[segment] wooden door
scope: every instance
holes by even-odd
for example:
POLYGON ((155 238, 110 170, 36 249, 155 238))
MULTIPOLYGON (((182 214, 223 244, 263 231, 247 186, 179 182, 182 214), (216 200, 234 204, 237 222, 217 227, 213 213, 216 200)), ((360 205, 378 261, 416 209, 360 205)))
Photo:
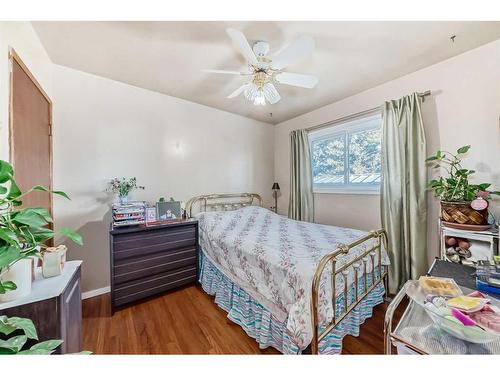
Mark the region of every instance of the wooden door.
MULTIPOLYGON (((52 140, 51 129, 52 105, 51 100, 20 58, 12 48, 10 52, 11 72, 10 119, 10 156, 15 172, 15 179, 21 190, 25 191, 35 185, 42 185, 52 189, 52 140)), ((44 207, 52 214, 52 195, 44 192, 34 192, 23 198, 23 207, 44 207)))

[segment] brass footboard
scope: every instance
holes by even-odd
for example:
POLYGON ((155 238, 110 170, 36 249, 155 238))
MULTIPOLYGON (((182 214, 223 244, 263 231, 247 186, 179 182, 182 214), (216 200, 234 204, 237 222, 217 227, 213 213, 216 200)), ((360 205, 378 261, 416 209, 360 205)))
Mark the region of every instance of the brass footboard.
POLYGON ((314 275, 312 283, 311 315, 313 334, 311 345, 311 354, 318 354, 319 343, 336 327, 340 324, 347 315, 376 287, 383 281, 385 285, 386 297, 388 292, 388 266, 382 266, 382 244, 387 251, 387 236, 385 230, 381 229, 376 231, 372 231, 367 235, 349 244, 340 244, 335 251, 324 256, 319 263, 314 275), (321 333, 318 320, 318 298, 322 274, 327 264, 331 264, 332 301, 333 309, 333 316, 321 333), (353 259, 337 268, 338 257, 347 255, 351 249, 371 239, 377 239, 374 246, 364 251, 353 259), (344 287, 342 295, 344 300, 343 303, 343 311, 337 316, 336 308, 337 304, 336 289, 336 278, 340 273, 342 276, 344 287), (351 265, 354 270, 354 297, 351 302, 348 298, 349 294, 348 277, 351 265), (359 291, 359 269, 362 268, 362 292, 359 291), (371 271, 367 273, 367 263, 371 260, 371 271), (368 287, 368 275, 371 275, 372 284, 368 287), (377 255, 377 264, 375 264, 375 256, 377 255))

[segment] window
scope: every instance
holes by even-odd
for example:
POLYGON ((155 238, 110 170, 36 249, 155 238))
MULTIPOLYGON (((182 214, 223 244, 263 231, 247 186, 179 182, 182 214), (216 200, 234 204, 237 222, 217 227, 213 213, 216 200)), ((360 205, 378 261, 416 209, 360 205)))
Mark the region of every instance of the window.
POLYGON ((378 193, 380 185, 381 171, 381 113, 344 122, 312 132, 309 136, 313 179, 313 192, 352 193, 378 193))

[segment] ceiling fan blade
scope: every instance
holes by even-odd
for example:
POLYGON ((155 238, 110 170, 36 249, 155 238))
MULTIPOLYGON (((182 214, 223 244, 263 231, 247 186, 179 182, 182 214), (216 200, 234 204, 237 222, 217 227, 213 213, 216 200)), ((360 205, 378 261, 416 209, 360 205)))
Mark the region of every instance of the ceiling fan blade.
POLYGON ((303 74, 284 72, 275 75, 276 80, 280 83, 288 85, 301 87, 306 88, 311 88, 315 87, 318 82, 318 78, 316 76, 303 74))
POLYGON ((234 98, 238 96, 242 93, 248 88, 249 84, 248 83, 241 86, 237 89, 227 96, 227 98, 234 98))
POLYGON ((263 92, 266 99, 270 104, 274 104, 280 101, 281 97, 274 85, 271 83, 266 83, 263 88, 263 92))
POLYGON ((257 65, 258 61, 256 56, 249 44, 245 36, 241 31, 227 27, 226 31, 240 52, 246 59, 250 64, 257 65))
POLYGON ((207 69, 203 69, 202 71, 206 73, 224 74, 235 75, 243 75, 252 74, 249 72, 242 72, 225 70, 207 69))
POLYGON ((309 54, 313 52, 315 45, 314 40, 310 37, 305 36, 301 36, 295 40, 286 48, 276 56, 272 60, 271 66, 275 69, 280 70, 299 61, 304 58, 309 54))

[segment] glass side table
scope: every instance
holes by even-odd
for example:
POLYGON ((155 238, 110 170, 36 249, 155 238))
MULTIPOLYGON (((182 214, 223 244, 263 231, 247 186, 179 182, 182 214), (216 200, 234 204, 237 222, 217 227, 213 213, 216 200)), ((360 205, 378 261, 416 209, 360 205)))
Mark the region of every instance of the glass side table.
MULTIPOLYGON (((393 317, 394 313, 400 304, 406 297, 405 289, 403 287, 389 305, 386 312, 384 326, 384 350, 385 354, 392 354, 392 346, 396 347, 398 354, 500 354, 500 340, 495 341, 487 344, 475 344, 454 337, 436 326, 432 321, 425 311, 423 307, 410 300, 410 301, 395 329, 393 331, 393 317)), ((471 293, 472 289, 459 285, 465 294, 471 293)), ((440 276, 431 270, 435 267, 435 263, 428 272, 434 276, 440 276)), ((439 267, 448 267, 440 262, 439 267)))

